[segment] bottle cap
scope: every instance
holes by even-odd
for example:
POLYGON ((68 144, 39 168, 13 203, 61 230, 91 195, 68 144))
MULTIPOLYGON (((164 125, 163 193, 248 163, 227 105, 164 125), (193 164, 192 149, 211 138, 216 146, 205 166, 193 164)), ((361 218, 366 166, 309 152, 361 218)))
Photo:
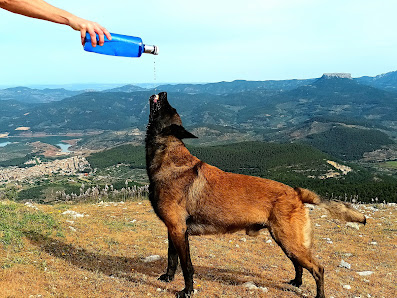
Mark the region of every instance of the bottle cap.
POLYGON ((159 51, 157 46, 153 45, 144 45, 144 53, 149 53, 154 55, 158 55, 158 51, 159 51))

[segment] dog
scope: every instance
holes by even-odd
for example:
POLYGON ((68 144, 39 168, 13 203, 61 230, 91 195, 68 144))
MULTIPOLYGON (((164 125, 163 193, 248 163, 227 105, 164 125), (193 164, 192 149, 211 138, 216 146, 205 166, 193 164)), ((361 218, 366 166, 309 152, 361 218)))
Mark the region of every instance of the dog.
POLYGON ((288 283, 298 287, 302 284, 302 272, 304 267, 310 272, 315 280, 317 289, 317 297, 324 297, 324 269, 313 257, 311 252, 312 234, 310 219, 304 203, 314 204, 325 208, 334 216, 342 220, 366 224, 366 217, 345 203, 333 201, 322 201, 318 195, 304 188, 294 188, 275 181, 251 176, 225 172, 202 161, 190 153, 181 139, 196 137, 182 126, 182 121, 176 110, 169 104, 166 91, 150 97, 150 112, 145 143, 147 172, 149 179, 149 198, 154 211, 167 227, 168 233, 168 264, 166 272, 158 278, 165 282, 173 281, 179 258, 185 282, 185 289, 176 293, 176 297, 189 297, 193 291, 193 278, 194 270, 191 262, 188 236, 234 232, 245 229, 247 235, 256 236, 261 229, 267 228, 275 241, 293 263, 295 270, 295 278, 288 283))

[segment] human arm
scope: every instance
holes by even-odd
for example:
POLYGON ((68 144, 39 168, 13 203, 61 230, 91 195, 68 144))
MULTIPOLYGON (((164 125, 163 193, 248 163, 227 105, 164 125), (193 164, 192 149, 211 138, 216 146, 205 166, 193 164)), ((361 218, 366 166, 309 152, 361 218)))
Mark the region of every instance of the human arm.
POLYGON ((81 33, 81 41, 83 45, 87 31, 91 36, 92 45, 95 47, 97 42, 96 37, 97 32, 99 39, 99 45, 104 45, 104 35, 110 40, 111 36, 107 29, 95 22, 89 21, 76 16, 66 11, 53 6, 42 0, 0 0, 0 7, 9 11, 26 16, 53 22, 56 23, 67 25, 81 33))

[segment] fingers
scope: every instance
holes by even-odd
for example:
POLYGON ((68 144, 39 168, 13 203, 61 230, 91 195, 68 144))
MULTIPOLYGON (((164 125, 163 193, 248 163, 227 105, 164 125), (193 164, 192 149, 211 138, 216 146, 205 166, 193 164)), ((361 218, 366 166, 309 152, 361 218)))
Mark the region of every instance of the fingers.
POLYGON ((96 34, 93 28, 91 27, 89 28, 88 28, 87 32, 88 32, 91 38, 91 43, 92 47, 96 47, 97 43, 96 34))
POLYGON ((104 42, 104 34, 102 30, 96 30, 94 31, 98 34, 99 38, 99 45, 102 46, 103 46, 104 42))
POLYGON ((96 45, 103 46, 105 41, 105 35, 109 41, 110 39, 111 41, 111 35, 106 28, 103 27, 96 23, 91 22, 91 23, 87 25, 87 27, 81 29, 81 34, 82 42, 84 42, 85 36, 87 31, 90 34, 91 38, 91 43, 93 47, 96 47, 96 45), (98 36, 98 41, 97 38, 97 34, 98 36))
POLYGON ((107 29, 103 27, 101 28, 108 40, 111 40, 112 39, 111 35, 107 29))
POLYGON ((84 29, 83 27, 80 31, 81 35, 81 42, 83 46, 85 45, 86 31, 85 27, 84 29))
POLYGON ((102 47, 105 41, 105 35, 108 40, 111 40, 111 35, 107 29, 95 22, 90 21, 77 17, 73 16, 69 21, 69 26, 74 29, 80 31, 81 37, 81 42, 84 47, 86 35, 87 32, 91 38, 91 44, 94 48, 98 44, 102 47), (98 40, 97 38, 98 35, 98 40))

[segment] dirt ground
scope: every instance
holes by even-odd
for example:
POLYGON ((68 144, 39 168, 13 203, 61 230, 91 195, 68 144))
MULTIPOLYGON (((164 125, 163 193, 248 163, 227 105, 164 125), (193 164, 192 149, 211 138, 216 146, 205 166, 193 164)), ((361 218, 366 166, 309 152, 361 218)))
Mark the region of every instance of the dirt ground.
MULTIPOLYGON (((175 292, 183 288, 183 278, 179 268, 173 283, 163 283, 156 278, 165 271, 167 259, 167 235, 165 227, 155 215, 148 201, 109 203, 91 203, 68 205, 21 205, 21 209, 27 209, 31 213, 40 212, 52 216, 59 226, 56 231, 23 233, 21 245, 17 247, 8 245, 0 249, 0 297, 174 297, 175 292)), ((314 233, 314 255, 325 268, 325 290, 327 297, 397 297, 397 206, 376 205, 363 205, 359 207, 368 217, 368 224, 357 229, 332 220, 323 209, 315 208, 310 211, 314 233)), ((195 297, 314 297, 316 292, 314 280, 308 272, 304 270, 303 283, 300 290, 286 283, 295 276, 292 264, 274 242, 267 231, 263 231, 259 237, 251 238, 243 232, 227 235, 191 237, 191 251, 193 264, 195 268, 195 297), (246 287, 248 281, 252 283, 251 288, 246 287)))

